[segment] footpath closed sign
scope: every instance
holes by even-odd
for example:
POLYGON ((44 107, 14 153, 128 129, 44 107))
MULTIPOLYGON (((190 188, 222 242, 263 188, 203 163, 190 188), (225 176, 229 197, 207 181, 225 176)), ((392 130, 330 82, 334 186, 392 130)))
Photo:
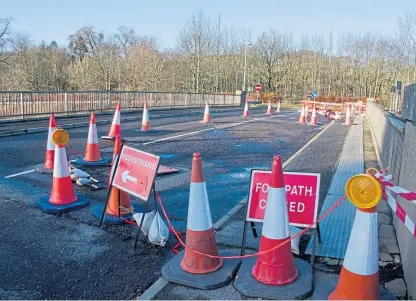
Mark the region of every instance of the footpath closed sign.
MULTIPOLYGON (((316 221, 319 199, 320 174, 314 173, 307 173, 285 172, 284 177, 288 214, 289 212, 289 223, 294 226, 305 227, 312 225, 316 221)), ((246 221, 259 222, 263 222, 267 199, 270 181, 271 171, 257 170, 252 170, 246 221)))
POLYGON ((127 146, 123 146, 118 163, 116 167, 112 185, 117 188, 142 199, 142 200, 147 201, 158 169, 160 157, 135 149, 127 146))

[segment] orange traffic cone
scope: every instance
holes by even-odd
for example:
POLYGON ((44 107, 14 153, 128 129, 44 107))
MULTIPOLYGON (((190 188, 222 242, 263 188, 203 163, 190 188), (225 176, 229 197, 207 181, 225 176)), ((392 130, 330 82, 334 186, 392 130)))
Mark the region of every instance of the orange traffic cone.
POLYGON ((346 125, 350 125, 352 124, 351 117, 350 109, 350 105, 347 105, 346 115, 346 119, 344 124, 346 125))
POLYGON ((221 287, 227 285, 239 264, 240 260, 232 260, 224 264, 223 260, 219 258, 212 258, 196 253, 192 250, 213 256, 218 256, 218 252, 207 193, 201 157, 200 153, 194 153, 193 157, 190 190, 188 215, 186 237, 186 244, 187 248, 166 264, 162 269, 163 276, 169 281, 185 285, 204 289, 221 287))
POLYGON ((145 102, 144 105, 143 111, 142 124, 141 129, 138 129, 137 132, 156 132, 155 130, 151 129, 150 122, 149 112, 148 109, 147 102, 145 102))
POLYGON ((342 268, 339 280, 335 291, 329 296, 329 300, 379 300, 379 281, 378 250, 378 240, 377 217, 376 206, 369 209, 364 209, 358 208, 355 217, 342 268))
POLYGON ((304 113, 306 121, 307 121, 307 119, 309 116, 309 106, 307 102, 304 106, 304 113))
POLYGON ((291 249, 288 215, 282 165, 282 160, 280 156, 275 156, 273 159, 272 169, 270 179, 262 232, 259 249, 259 255, 255 258, 244 261, 237 275, 234 285, 242 294, 249 297, 271 299, 303 299, 312 293, 312 268, 310 264, 299 259, 294 259, 291 249))
POLYGON ((72 161, 72 162, 79 165, 93 166, 97 166, 108 165, 112 162, 110 158, 101 158, 98 139, 96 125, 95 115, 92 111, 90 118, 90 123, 88 135, 85 155, 83 159, 81 158, 72 161))
MULTIPOLYGON (((137 208, 134 208, 131 203, 130 195, 128 193, 111 186, 110 184, 115 167, 117 161, 120 154, 122 145, 121 138, 118 134, 115 138, 114 152, 112 164, 110 171, 109 181, 108 185, 110 190, 104 221, 105 224, 125 224, 129 220, 133 219, 133 214, 137 208)), ((104 204, 98 204, 93 207, 93 214, 97 219, 101 219, 104 209, 104 204)))
MULTIPOLYGON (((203 170, 201 157, 199 153, 194 153, 192 165, 192 171, 190 193, 187 227, 186 238, 186 245, 192 249, 212 255, 218 255, 215 237, 207 195, 205 180, 203 170)), ((181 263, 181 267, 187 272, 195 274, 204 274, 213 272, 221 268, 223 263, 222 259, 211 258, 196 254, 186 249, 184 257, 181 263)))
POLYGON ((58 214, 86 207, 89 203, 87 199, 81 195, 75 193, 73 188, 68 165, 65 145, 55 145, 54 165, 52 187, 52 191, 50 196, 45 197, 38 201, 38 205, 45 213, 54 213, 58 214))
MULTIPOLYGON (((280 156, 275 156, 273 161, 271 179, 271 183, 269 188, 262 233, 262 237, 260 243, 259 251, 268 250, 290 239, 288 216, 285 188, 283 180, 282 162, 280 156)), ((282 247, 263 255, 258 256, 257 262, 252 271, 253 277, 263 283, 271 285, 284 285, 292 282, 297 278, 298 274, 295 266, 290 243, 286 243, 282 247)))
POLYGON ((281 105, 279 100, 277 103, 277 107, 276 112, 280 112, 280 107, 281 105))
POLYGON ((267 114, 271 115, 272 113, 272 109, 270 101, 269 100, 268 107, 266 114, 267 114))
POLYGON ((304 124, 306 123, 305 111, 305 107, 303 103, 301 106, 301 110, 300 115, 299 123, 304 124))
POLYGON ((317 125, 316 110, 315 104, 312 111, 311 120, 309 124, 312 125, 317 125))
POLYGON ((114 140, 116 135, 120 135, 121 136, 120 116, 121 107, 119 102, 116 108, 112 123, 108 136, 103 136, 100 138, 105 139, 114 140))
POLYGON ((199 122, 203 123, 209 123, 211 122, 210 117, 210 113, 208 103, 206 103, 204 114, 204 117, 202 121, 199 122))
POLYGON ((44 166, 45 170, 46 169, 52 170, 54 166, 54 158, 55 146, 52 140, 52 134, 56 129, 56 122, 54 116, 54 114, 51 114, 50 119, 49 125, 48 138, 46 152, 46 156, 44 166))
POLYGON ((245 107, 244 110, 243 117, 249 117, 248 103, 246 99, 245 107))

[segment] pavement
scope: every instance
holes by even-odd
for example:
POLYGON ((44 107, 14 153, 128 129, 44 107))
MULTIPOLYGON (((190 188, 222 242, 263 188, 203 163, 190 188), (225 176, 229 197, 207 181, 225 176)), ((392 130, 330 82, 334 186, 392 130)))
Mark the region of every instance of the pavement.
MULTIPOLYGON (((165 247, 156 248, 143 239, 135 251, 132 246, 138 228, 131 225, 98 227, 98 222, 91 211, 94 205, 103 203, 106 197, 106 190, 92 191, 84 187, 74 186, 75 190, 90 199, 90 206, 80 210, 55 216, 42 213, 36 206, 36 201, 50 192, 52 177, 32 172, 7 179, 3 177, 41 167, 44 160, 47 136, 45 132, 0 138, 0 157, 4 158, 0 163, 0 227, 7 230, 2 235, 4 242, 0 248, 0 273, 8 276, 0 278, 0 297, 4 299, 133 299, 140 295, 160 277, 161 268, 174 254, 170 249, 177 243, 172 237, 165 247)), ((179 174, 157 177, 156 187, 176 228, 181 231, 185 231, 189 190, 190 169, 193 152, 199 151, 202 155, 214 222, 219 220, 247 194, 249 176, 251 168, 268 168, 274 154, 279 153, 286 161, 329 123, 322 118, 317 118, 324 126, 314 126, 298 124, 299 113, 294 110, 283 110, 280 114, 264 115, 265 108, 251 109, 251 118, 241 118, 242 108, 224 108, 219 112, 211 112, 212 124, 200 124, 204 112, 202 107, 197 114, 157 117, 150 112, 151 123, 156 133, 139 134, 135 130, 140 128, 140 119, 122 122, 122 136, 128 141, 127 145, 162 156, 161 164, 180 169, 179 174)), ((70 137, 67 153, 72 160, 86 149, 87 127, 68 128, 70 137)), ((82 168, 104 184, 108 178, 109 167, 97 168, 82 168)), ((112 144, 108 141, 100 141, 102 156, 112 156, 112 144)), ((107 135, 110 124, 97 124, 98 136, 107 135)), ((133 197, 133 202, 139 204, 138 200, 133 197)))

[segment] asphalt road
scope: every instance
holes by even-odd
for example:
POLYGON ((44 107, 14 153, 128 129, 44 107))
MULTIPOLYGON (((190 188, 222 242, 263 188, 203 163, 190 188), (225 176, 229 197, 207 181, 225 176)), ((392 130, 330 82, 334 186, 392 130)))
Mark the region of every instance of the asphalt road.
MULTIPOLYGON (((20 136, 0 138, 0 199, 0 227, 8 230, 2 235, 4 243, 0 248, 0 274, 8 276, 0 278, 0 298, 55 299, 127 299, 138 295, 160 276, 160 268, 173 254, 170 249, 176 242, 171 238, 167 246, 157 249, 141 240, 139 254, 132 249, 130 236, 137 229, 133 226, 109 226, 99 229, 97 220, 92 216, 91 208, 105 200, 106 191, 89 191, 81 186, 74 189, 89 198, 91 206, 87 208, 58 216, 46 215, 36 208, 36 201, 51 189, 51 176, 32 173, 5 180, 4 176, 38 167, 44 160, 47 133, 39 133, 20 136)), ((186 227, 191 161, 193 152, 200 152, 203 160, 210 204, 214 222, 220 218, 247 194, 251 168, 270 168, 273 155, 280 154, 285 161, 323 128, 323 127, 297 124, 299 113, 293 110, 284 110, 280 113, 269 116, 264 114, 264 109, 251 110, 251 118, 243 119, 240 108, 212 114, 213 124, 202 124, 198 122, 202 117, 203 108, 198 115, 188 115, 151 119, 155 133, 141 134, 134 131, 140 127, 140 121, 122 123, 122 134, 130 146, 162 156, 162 164, 180 169, 180 173, 158 178, 155 185, 177 230, 184 231, 186 227)), ((69 129, 70 141, 67 151, 68 155, 84 151, 87 137, 87 128, 69 129)), ((84 169, 98 179, 106 181, 108 168, 84 169)), ((112 144, 107 141, 100 141, 103 155, 112 156, 112 144)), ((106 135, 110 125, 97 125, 98 136, 106 135)), ((318 117, 323 124, 327 122, 318 117)))

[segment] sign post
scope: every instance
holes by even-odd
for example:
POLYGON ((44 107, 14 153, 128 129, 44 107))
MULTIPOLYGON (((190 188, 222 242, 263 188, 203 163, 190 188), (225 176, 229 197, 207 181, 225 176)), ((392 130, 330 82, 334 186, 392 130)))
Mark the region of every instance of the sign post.
MULTIPOLYGON (((320 174, 316 173, 308 173, 284 172, 284 179, 289 220, 289 225, 300 227, 308 227, 315 223, 317 218, 319 199, 320 174)), ((271 171, 261 170, 252 170, 247 207, 247 211, 244 228, 243 236, 242 249, 241 253, 244 255, 246 241, 247 223, 263 223, 271 175, 271 171)), ((319 226, 313 225, 313 246, 311 262, 312 264, 315 256, 315 251, 316 237, 319 232, 319 226)))
POLYGON ((255 85, 256 95, 256 101, 259 101, 259 93, 262 89, 261 83, 260 85, 259 83, 255 85))

